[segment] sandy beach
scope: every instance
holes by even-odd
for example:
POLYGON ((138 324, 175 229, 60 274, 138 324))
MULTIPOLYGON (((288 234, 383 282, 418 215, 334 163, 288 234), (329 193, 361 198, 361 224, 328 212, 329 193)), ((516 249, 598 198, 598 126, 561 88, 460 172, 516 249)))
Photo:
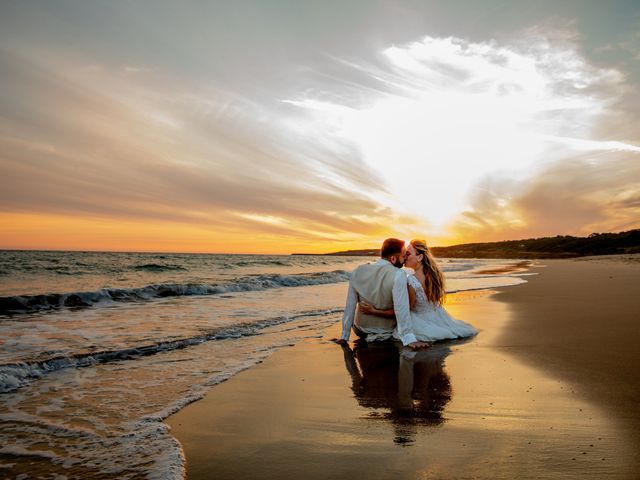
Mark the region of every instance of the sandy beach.
POLYGON ((450 313, 477 326, 481 333, 471 341, 440 343, 418 354, 391 344, 338 346, 329 340, 339 335, 339 320, 322 336, 279 351, 260 364, 211 389, 204 399, 191 404, 167 420, 184 449, 189 478, 507 478, 634 478, 638 476, 640 443, 638 348, 640 339, 638 286, 640 267, 637 258, 536 261, 526 284, 499 289, 449 295, 446 307, 450 313))

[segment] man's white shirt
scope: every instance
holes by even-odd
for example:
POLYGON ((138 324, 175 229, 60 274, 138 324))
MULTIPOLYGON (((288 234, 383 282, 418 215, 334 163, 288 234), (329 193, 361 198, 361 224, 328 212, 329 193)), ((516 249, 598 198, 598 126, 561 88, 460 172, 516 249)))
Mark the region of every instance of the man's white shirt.
MULTIPOLYGON (((417 341, 412 328, 409 299, 407 287, 407 276, 405 272, 402 268, 398 268, 394 278, 394 283, 392 293, 394 310, 396 317, 397 326, 393 336, 399 338, 405 346, 417 341)), ((341 338, 348 341, 355 316, 356 309, 358 305, 359 295, 353 286, 350 280, 349 285, 346 303, 342 321, 342 333, 341 338)), ((391 262, 385 259, 381 259, 376 262, 376 266, 391 262)))

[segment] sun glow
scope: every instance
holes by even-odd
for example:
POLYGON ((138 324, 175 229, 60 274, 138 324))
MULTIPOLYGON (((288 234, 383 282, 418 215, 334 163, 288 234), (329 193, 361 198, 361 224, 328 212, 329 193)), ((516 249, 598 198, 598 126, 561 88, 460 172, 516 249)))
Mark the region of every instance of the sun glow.
POLYGON ((380 174, 388 194, 379 194, 377 200, 399 211, 422 219, 436 234, 457 214, 469 208, 470 193, 479 181, 497 173, 519 179, 530 175, 544 166, 578 150, 598 150, 620 148, 622 144, 589 140, 600 114, 611 99, 591 92, 590 87, 614 85, 622 79, 616 71, 597 69, 589 65, 571 45, 552 45, 542 37, 527 45, 501 46, 494 42, 472 43, 460 39, 426 37, 423 41, 400 47, 394 46, 382 52, 385 68, 360 67, 381 87, 357 106, 347 106, 314 98, 306 98, 290 102, 307 110, 316 126, 323 125, 325 134, 355 145, 365 164, 380 174))

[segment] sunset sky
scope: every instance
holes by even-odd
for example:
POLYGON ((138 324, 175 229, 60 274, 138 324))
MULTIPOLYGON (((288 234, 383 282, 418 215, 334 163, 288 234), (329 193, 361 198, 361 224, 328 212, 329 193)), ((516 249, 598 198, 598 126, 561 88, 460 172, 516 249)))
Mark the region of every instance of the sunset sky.
POLYGON ((626 230, 640 227, 640 4, 637 0, 471 1, 261 1, 23 1, 3 1, 0 7, 0 248, 259 253, 319 252, 378 246, 384 237, 423 238, 433 245, 626 230))

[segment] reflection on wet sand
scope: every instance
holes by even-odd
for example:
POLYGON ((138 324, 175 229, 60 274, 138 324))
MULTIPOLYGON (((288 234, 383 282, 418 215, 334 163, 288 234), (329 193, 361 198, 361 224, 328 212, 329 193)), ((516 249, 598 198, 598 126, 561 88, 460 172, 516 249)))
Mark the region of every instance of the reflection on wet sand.
POLYGON ((393 342, 367 343, 360 340, 352 350, 349 346, 343 345, 345 365, 352 379, 352 390, 360 406, 374 410, 366 418, 388 420, 393 424, 395 433, 394 443, 404 445, 410 445, 414 443, 417 430, 420 425, 435 427, 442 424, 445 420, 443 414, 446 404, 451 400, 452 394, 450 378, 444 367, 445 358, 451 353, 452 342, 439 343, 426 350, 416 351, 393 342))

